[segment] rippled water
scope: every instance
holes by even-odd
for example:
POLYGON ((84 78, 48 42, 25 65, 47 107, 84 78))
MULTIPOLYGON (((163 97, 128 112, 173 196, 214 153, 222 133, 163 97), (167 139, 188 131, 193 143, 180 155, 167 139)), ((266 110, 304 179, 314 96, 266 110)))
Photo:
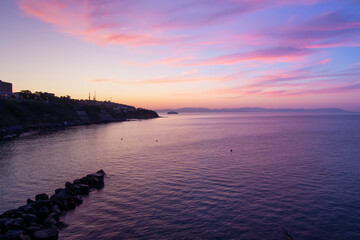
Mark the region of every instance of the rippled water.
POLYGON ((60 239, 283 239, 280 227, 284 227, 298 239, 360 239, 360 115, 330 115, 248 114, 187 114, 171 115, 158 119, 69 128, 63 131, 28 136, 12 141, 0 143, 0 212, 23 205, 26 199, 42 192, 50 194, 66 182, 103 168, 108 175, 104 189, 91 193, 75 211, 69 212, 62 219, 70 226, 60 233, 60 239))

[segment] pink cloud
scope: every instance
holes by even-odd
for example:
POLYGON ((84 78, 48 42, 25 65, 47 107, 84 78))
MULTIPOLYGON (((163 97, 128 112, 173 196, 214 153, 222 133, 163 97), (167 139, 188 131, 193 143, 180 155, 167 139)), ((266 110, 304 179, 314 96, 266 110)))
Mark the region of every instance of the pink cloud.
POLYGON ((360 46, 360 18, 356 15, 348 15, 340 10, 323 13, 299 24, 294 24, 280 28, 268 33, 268 37, 272 36, 289 44, 289 43, 295 46, 306 48, 324 48, 343 47, 360 46))
POLYGON ((322 59, 324 60, 320 61, 320 64, 325 64, 330 62, 332 60, 328 58, 325 58, 327 59, 322 59))
POLYGON ((169 84, 183 83, 198 82, 225 82, 237 80, 244 76, 247 73, 243 72, 236 72, 231 74, 220 76, 192 76, 192 74, 198 72, 196 71, 191 71, 190 73, 182 74, 181 76, 169 77, 158 78, 146 79, 138 81, 122 80, 110 79, 100 78, 91 80, 91 82, 100 83, 126 84, 130 84, 131 85, 135 84, 139 85, 146 84, 144 85, 169 84))
MULTIPOLYGON (((178 31, 189 30, 201 27, 208 27, 212 25, 219 25, 231 22, 234 18, 260 10, 283 5, 302 4, 312 4, 316 1, 301 1, 301 3, 296 1, 268 0, 244 0, 238 1, 232 0, 216 1, 218 0, 198 1, 190 1, 188 0, 167 2, 156 0, 149 2, 145 0, 133 1, 127 0, 121 1, 101 0, 103 1, 85 0, 18 0, 18 7, 27 15, 36 18, 46 23, 52 24, 61 31, 84 40, 98 44, 119 44, 135 46, 150 45, 157 45, 183 43, 196 37, 189 32, 184 35, 178 31)), ((198 38, 195 42, 205 42, 198 38)))
MULTIPOLYGON (((104 8, 107 6, 113 6, 110 1, 102 1, 100 4, 95 1, 87 0, 73 0, 75 1, 65 0, 62 1, 58 0, 53 1, 35 0, 19 0, 18 4, 20 9, 27 15, 38 19, 46 23, 50 23, 58 28, 61 31, 76 37, 79 37, 86 41, 92 42, 100 45, 107 44, 119 44, 135 46, 151 45, 174 44, 188 39, 180 35, 176 36, 167 36, 156 33, 150 29, 142 29, 138 26, 125 27, 127 25, 132 23, 136 25, 135 18, 128 13, 124 16, 124 19, 112 19, 114 14, 112 13, 113 9, 104 8), (116 23, 111 22, 116 20, 116 23), (138 27, 138 29, 132 29, 138 27)), ((117 9, 119 15, 123 11, 117 9)), ((123 4, 119 4, 115 7, 119 7, 123 4)), ((143 13, 142 17, 147 14, 143 13)))
POLYGON ((360 91, 360 82, 358 77, 360 74, 359 69, 349 69, 342 71, 327 71, 326 73, 321 71, 317 72, 315 67, 310 67, 308 68, 296 69, 291 71, 275 73, 273 74, 261 75, 257 77, 251 77, 243 81, 243 85, 238 87, 217 89, 212 90, 211 92, 222 95, 256 95, 281 96, 293 96, 315 94, 340 93, 350 91, 360 91))
POLYGON ((195 60, 181 63, 185 66, 198 66, 221 65, 225 65, 234 64, 246 61, 261 61, 259 62, 268 61, 286 62, 291 61, 297 61, 301 60, 305 56, 310 54, 315 51, 305 49, 301 49, 288 47, 277 47, 279 48, 274 48, 258 50, 255 50, 243 53, 236 53, 224 55, 208 59, 200 60, 195 60))
POLYGON ((312 84, 287 84, 277 87, 280 88, 291 88, 291 90, 287 89, 280 90, 276 90, 276 87, 264 89, 265 88, 239 88, 217 89, 213 90, 210 92, 222 95, 236 95, 240 96, 253 95, 262 95, 274 97, 293 97, 307 95, 332 94, 340 94, 346 92, 360 92, 360 83, 355 84, 345 84, 334 87, 330 87, 326 84, 315 86, 312 84))

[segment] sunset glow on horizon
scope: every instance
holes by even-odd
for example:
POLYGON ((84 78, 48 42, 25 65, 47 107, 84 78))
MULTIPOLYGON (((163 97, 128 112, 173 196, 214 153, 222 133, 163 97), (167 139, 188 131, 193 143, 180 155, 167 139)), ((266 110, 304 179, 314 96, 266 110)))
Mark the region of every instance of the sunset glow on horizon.
POLYGON ((190 107, 224 108, 247 107, 291 108, 319 108, 336 107, 360 112, 360 1, 354 0, 343 1, 327 0, 215 0, 183 1, 145 0, 132 1, 92 0, 17 0, 0 2, 1 37, 0 80, 13 83, 14 91, 24 90, 52 92, 59 96, 68 94, 73 98, 85 99, 96 91, 97 100, 107 100, 152 109, 190 107))

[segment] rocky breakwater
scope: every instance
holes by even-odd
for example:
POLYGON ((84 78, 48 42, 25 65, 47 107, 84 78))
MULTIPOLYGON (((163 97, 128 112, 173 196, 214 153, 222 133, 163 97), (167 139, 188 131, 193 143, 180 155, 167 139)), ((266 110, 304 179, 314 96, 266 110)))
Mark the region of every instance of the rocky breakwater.
POLYGON ((65 188, 56 189, 54 194, 49 197, 48 195, 44 193, 36 195, 34 200, 28 199, 27 204, 15 209, 9 210, 0 215, 0 240, 52 240, 58 238, 59 230, 67 226, 66 224, 60 221, 60 217, 67 211, 75 209, 76 206, 82 204, 82 196, 88 195, 91 190, 104 188, 104 180, 105 172, 101 170, 93 174, 90 174, 83 178, 74 180, 72 183, 66 181, 65 188))

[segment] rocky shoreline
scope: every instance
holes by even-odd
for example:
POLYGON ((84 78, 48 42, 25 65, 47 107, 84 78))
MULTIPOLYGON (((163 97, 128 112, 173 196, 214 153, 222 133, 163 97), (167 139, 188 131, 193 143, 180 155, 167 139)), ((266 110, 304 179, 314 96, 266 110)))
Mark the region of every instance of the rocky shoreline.
POLYGON ((77 126, 113 122, 119 122, 134 119, 150 119, 159 117, 155 111, 126 105, 109 102, 87 101, 72 100, 56 102, 38 100, 8 99, 0 99, 0 139, 7 139, 17 137, 26 132, 62 129, 71 126, 77 126))
MULTIPOLYGON (((105 121, 101 121, 94 123, 80 123, 52 124, 30 125, 19 125, 0 129, 0 141, 3 140, 8 140, 16 138, 29 133, 36 133, 51 131, 63 130, 70 127, 85 126, 87 125, 102 124, 117 122, 121 122, 130 121, 133 119, 122 119, 120 120, 105 121)), ((137 120, 146 120, 144 119, 134 119, 137 120)))
POLYGON ((75 207, 82 204, 82 197, 88 195, 91 190, 104 188, 104 181, 105 173, 102 169, 96 172, 97 173, 90 174, 80 179, 76 179, 71 183, 66 181, 65 188, 56 189, 54 194, 49 197, 48 195, 44 193, 36 195, 34 200, 28 199, 27 204, 15 209, 9 210, 0 215, 0 240, 51 240, 58 239, 59 231, 68 225, 60 221, 60 217, 67 211, 75 209, 75 207))

